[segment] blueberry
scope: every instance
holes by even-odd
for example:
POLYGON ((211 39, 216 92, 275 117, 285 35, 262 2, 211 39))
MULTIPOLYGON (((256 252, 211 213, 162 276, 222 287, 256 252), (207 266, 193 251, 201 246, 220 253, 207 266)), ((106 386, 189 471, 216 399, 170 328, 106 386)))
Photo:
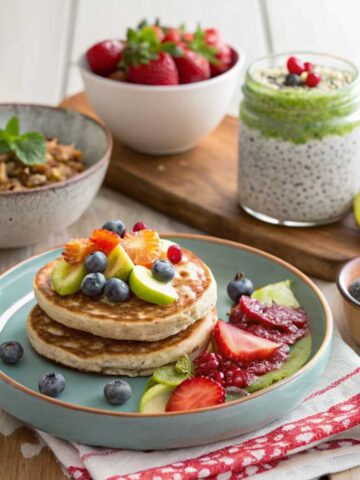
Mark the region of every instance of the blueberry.
POLYGON ((125 223, 120 220, 109 220, 111 221, 107 221, 102 227, 102 229, 108 230, 116 233, 120 236, 122 237, 124 235, 125 231, 125 223))
POLYGON ((253 284, 250 279, 245 278, 242 273, 238 273, 233 281, 229 282, 227 286, 227 292, 229 296, 235 303, 239 302, 241 296, 245 295, 246 296, 250 296, 254 292, 254 288, 253 284))
POLYGON ((286 76, 284 84, 287 86, 299 86, 301 83, 301 79, 299 75, 290 73, 286 75, 286 76))
POLYGON ((155 279, 162 282, 169 282, 174 278, 176 271, 174 266, 169 262, 165 260, 155 260, 152 266, 152 273, 155 279))
POLYGON ((129 400, 132 395, 132 390, 130 386, 127 382, 120 380, 114 380, 106 385, 104 388, 104 395, 109 404, 120 405, 124 403, 129 400))
POLYGON ((88 273, 83 279, 81 285, 81 289, 84 294, 90 297, 94 297, 99 295, 103 292, 106 281, 105 276, 101 273, 88 273))
POLYGON ((39 391, 43 394, 52 397, 57 397, 64 391, 65 387, 65 379, 62 374, 51 372, 42 376, 42 377, 39 383, 39 391))
POLYGON ((353 281, 349 288, 349 292, 352 297, 359 302, 360 302, 360 278, 353 281))
POLYGON ((23 355, 24 351, 22 346, 19 342, 15 341, 8 341, 0 345, 0 357, 3 362, 7 364, 14 364, 18 362, 21 358, 23 355))
POLYGON ((120 279, 116 278, 112 278, 106 282, 104 290, 105 295, 109 301, 116 303, 122 302, 128 300, 130 296, 130 291, 129 286, 125 282, 120 279))
POLYGON ((106 255, 102 252, 101 251, 97 251, 92 253, 85 258, 84 265, 87 272, 92 273, 101 273, 105 271, 107 264, 107 259, 106 255))

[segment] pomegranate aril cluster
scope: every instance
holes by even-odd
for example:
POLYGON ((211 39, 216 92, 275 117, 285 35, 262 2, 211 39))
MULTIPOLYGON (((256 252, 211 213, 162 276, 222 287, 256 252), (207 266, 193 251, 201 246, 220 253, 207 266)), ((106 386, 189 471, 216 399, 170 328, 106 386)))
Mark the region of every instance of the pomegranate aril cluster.
POLYGON ((204 376, 212 379, 225 387, 230 387, 245 388, 248 384, 248 377, 247 372, 230 360, 224 360, 221 354, 205 352, 195 360, 195 377, 204 376))
POLYGON ((284 85, 289 86, 306 86, 310 88, 314 88, 319 84, 321 80, 321 76, 314 72, 314 66, 311 62, 306 62, 302 63, 298 58, 292 56, 287 59, 287 67, 288 73, 285 78, 284 85))

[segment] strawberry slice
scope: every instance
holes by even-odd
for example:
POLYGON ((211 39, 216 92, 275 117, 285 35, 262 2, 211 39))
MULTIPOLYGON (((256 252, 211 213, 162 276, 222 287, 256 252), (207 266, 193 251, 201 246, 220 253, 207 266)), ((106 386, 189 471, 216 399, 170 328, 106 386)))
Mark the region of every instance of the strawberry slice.
POLYGON ((209 378, 203 377, 192 377, 181 383, 173 392, 166 406, 166 412, 193 410, 206 407, 217 405, 225 402, 225 390, 220 384, 209 378))
POLYGON ((225 357, 231 360, 238 361, 264 360, 272 356, 276 349, 280 347, 281 345, 272 341, 259 337, 236 327, 229 323, 219 320, 215 326, 214 331, 214 338, 219 352, 225 357))
POLYGON ((65 250, 61 253, 65 261, 70 264, 74 264, 82 262, 88 255, 96 250, 96 246, 88 239, 82 238, 80 239, 71 239, 65 246, 65 250))
POLYGON ((151 267, 153 262, 160 257, 161 252, 160 245, 160 238, 158 234, 155 230, 148 229, 144 229, 139 231, 126 234, 122 242, 122 244, 125 250, 136 265, 142 265, 149 268, 151 267))
POLYGON ((114 247, 120 243, 120 237, 115 232, 103 229, 95 229, 90 237, 90 241, 96 245, 96 249, 101 251, 107 255, 112 251, 114 247))

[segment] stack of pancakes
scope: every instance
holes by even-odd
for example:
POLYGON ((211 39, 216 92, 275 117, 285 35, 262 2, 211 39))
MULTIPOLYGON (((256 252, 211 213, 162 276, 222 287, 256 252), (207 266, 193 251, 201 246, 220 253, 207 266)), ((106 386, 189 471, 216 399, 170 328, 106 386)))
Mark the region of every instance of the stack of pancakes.
POLYGON ((217 319, 215 306, 217 298, 217 286, 211 271, 195 254, 183 249, 183 260, 176 267, 176 275, 172 283, 179 296, 177 301, 167 306, 160 306, 145 302, 133 295, 128 301, 117 304, 110 303, 104 298, 91 299, 80 292, 69 296, 60 296, 53 290, 51 278, 53 269, 58 260, 51 262, 43 267, 35 276, 34 289, 38 303, 30 313, 27 325, 28 337, 35 350, 40 354, 58 363, 84 371, 95 372, 112 375, 144 376, 149 375, 158 367, 175 361, 185 353, 193 359, 206 349, 209 343, 213 326, 217 319))

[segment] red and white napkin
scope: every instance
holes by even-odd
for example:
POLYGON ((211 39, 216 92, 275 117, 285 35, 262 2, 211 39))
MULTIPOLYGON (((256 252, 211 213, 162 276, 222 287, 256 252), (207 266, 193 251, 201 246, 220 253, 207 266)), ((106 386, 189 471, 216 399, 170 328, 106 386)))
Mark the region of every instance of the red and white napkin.
POLYGON ((230 480, 248 478, 263 480, 304 480, 339 471, 360 465, 360 358, 341 338, 336 331, 332 351, 332 356, 321 382, 296 410, 285 417, 250 434, 206 446, 183 449, 149 452, 96 448, 57 439, 43 432, 37 432, 51 449, 70 475, 77 480, 195 480, 201 478, 216 480, 230 480))

